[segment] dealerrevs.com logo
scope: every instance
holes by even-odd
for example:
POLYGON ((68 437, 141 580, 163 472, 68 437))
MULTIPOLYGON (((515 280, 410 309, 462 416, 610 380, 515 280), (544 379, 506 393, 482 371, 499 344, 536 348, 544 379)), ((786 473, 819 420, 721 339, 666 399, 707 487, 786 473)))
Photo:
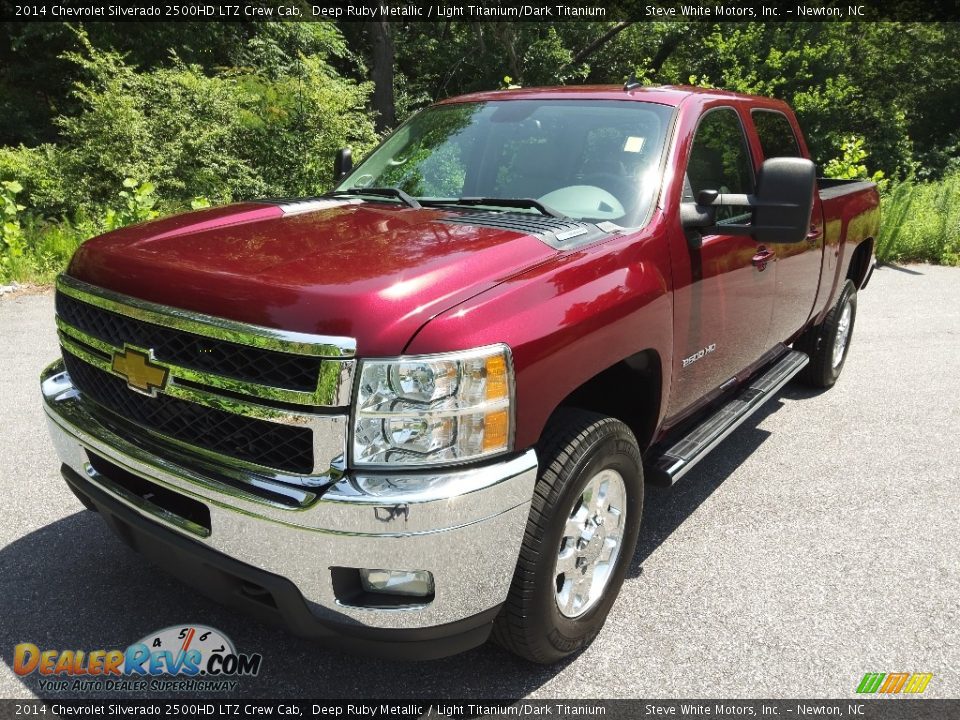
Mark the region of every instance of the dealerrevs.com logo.
POLYGON ((201 625, 170 626, 148 635, 124 649, 69 650, 41 649, 33 643, 21 643, 15 646, 13 669, 20 676, 39 676, 39 690, 52 692, 131 691, 233 691, 240 685, 237 678, 256 676, 260 670, 262 655, 258 653, 238 653, 232 641, 219 630, 201 625))

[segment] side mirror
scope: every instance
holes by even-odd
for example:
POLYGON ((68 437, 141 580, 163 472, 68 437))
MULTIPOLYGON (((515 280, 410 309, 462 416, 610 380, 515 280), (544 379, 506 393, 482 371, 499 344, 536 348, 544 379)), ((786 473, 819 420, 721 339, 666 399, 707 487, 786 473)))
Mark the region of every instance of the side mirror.
POLYGON ((334 163, 334 183, 338 182, 346 176, 353 168, 352 153, 351 148, 341 148, 336 152, 334 163))
POLYGON ((809 160, 802 158, 783 157, 769 159, 762 164, 757 186, 757 201, 753 219, 753 237, 760 243, 795 243, 803 241, 809 232, 813 200, 816 187, 816 166, 809 160))
POLYGON ((759 243, 794 243, 803 241, 808 233, 815 189, 816 172, 814 163, 804 158, 769 158, 761 167, 755 195, 722 193, 712 190, 703 190, 698 194, 696 203, 682 203, 681 208, 681 222, 684 228, 697 229, 704 234, 750 235, 759 243), (716 206, 743 206, 752 208, 752 219, 750 225, 715 225, 716 206))

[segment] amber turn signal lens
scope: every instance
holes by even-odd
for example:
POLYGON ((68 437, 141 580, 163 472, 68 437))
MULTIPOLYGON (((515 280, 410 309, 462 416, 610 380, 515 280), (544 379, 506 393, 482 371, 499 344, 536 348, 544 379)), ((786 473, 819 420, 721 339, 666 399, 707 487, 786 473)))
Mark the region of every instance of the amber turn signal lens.
POLYGON ((502 409, 493 412, 487 413, 484 418, 484 431, 482 447, 484 452, 507 448, 508 442, 509 417, 507 409, 502 409))
POLYGON ((506 361, 503 355, 494 355, 486 359, 485 367, 486 373, 486 400, 507 399, 509 394, 506 361))

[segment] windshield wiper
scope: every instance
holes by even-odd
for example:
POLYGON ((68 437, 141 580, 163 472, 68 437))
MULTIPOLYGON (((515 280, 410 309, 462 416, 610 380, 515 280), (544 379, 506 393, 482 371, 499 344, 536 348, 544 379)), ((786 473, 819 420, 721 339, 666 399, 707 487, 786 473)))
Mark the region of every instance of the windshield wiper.
POLYGON ((534 208, 544 215, 560 219, 569 219, 567 216, 535 199, 529 198, 498 198, 476 197, 460 197, 462 198, 420 200, 420 205, 431 206, 456 205, 465 206, 488 206, 514 208, 534 208))
POLYGON ((388 187, 372 187, 358 188, 360 187, 341 190, 337 190, 327 193, 327 196, 356 195, 356 196, 365 195, 377 197, 390 197, 398 199, 404 204, 413 209, 419 209, 422 207, 421 203, 400 189, 388 187))
POLYGON ((424 206, 441 206, 445 205, 468 206, 487 206, 513 208, 529 208, 537 210, 544 215, 560 219, 569 219, 567 216, 533 198, 511 198, 467 197, 444 199, 416 199, 398 188, 386 187, 358 187, 342 190, 336 190, 326 194, 333 197, 345 195, 358 196, 365 195, 377 197, 389 197, 398 199, 410 208, 418 209, 424 206))

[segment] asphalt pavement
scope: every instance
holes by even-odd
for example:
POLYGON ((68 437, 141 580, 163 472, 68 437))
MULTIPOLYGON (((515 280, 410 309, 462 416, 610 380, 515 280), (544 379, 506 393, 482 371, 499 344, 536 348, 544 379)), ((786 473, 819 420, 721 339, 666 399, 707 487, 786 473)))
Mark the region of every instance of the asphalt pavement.
POLYGON ((0 496, 5 514, 0 535, 0 698, 24 698, 39 695, 37 676, 18 677, 11 668, 14 645, 22 641, 57 649, 123 648, 152 631, 182 623, 199 623, 223 630, 241 651, 264 654, 260 676, 243 680, 239 693, 249 697, 451 697, 650 698, 851 697, 865 672, 933 672, 926 697, 960 697, 960 275, 960 270, 918 265, 880 268, 860 298, 853 342, 842 377, 833 389, 820 393, 790 384, 671 490, 649 490, 640 544, 620 597, 597 641, 577 658, 555 667, 531 666, 490 645, 441 662, 403 663, 357 657, 325 649, 217 605, 153 568, 116 539, 95 513, 85 511, 61 480, 40 404, 36 376, 57 353, 51 293, 0 298, 0 496))

